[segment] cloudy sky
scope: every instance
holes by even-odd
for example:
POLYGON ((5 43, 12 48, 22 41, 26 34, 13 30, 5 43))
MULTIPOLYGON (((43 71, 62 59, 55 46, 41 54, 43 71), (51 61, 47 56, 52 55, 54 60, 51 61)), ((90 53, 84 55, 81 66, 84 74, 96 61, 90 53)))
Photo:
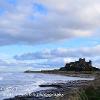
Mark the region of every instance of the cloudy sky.
POLYGON ((74 61, 79 59, 79 57, 86 58, 87 62, 90 58, 93 62, 93 65, 100 68, 100 14, 100 0, 0 0, 0 71, 23 71, 28 69, 35 70, 47 69, 58 68, 62 66, 67 62, 74 61))

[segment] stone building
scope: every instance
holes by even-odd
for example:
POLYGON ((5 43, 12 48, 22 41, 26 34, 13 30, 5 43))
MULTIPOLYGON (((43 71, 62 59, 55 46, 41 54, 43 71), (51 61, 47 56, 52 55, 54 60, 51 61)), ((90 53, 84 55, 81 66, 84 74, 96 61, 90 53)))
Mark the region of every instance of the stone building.
POLYGON ((79 58, 79 61, 72 62, 68 63, 66 63, 65 67, 60 68, 60 70, 64 71, 62 70, 73 71, 91 71, 92 69, 92 61, 90 59, 89 62, 86 62, 84 57, 83 59, 81 58, 79 58))

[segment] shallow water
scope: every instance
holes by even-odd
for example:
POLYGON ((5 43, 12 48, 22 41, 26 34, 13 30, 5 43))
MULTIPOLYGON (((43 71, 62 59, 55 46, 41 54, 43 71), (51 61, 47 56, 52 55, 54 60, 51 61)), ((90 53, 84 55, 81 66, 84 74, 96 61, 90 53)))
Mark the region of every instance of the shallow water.
POLYGON ((0 100, 3 100, 5 98, 13 97, 17 95, 22 95, 33 92, 34 91, 42 90, 45 88, 40 88, 39 85, 45 83, 51 83, 58 82, 58 83, 62 82, 66 82, 72 80, 93 80, 93 78, 87 78, 71 77, 58 75, 48 74, 41 74, 37 73, 35 74, 31 73, 33 74, 25 73, 0 73, 0 100))

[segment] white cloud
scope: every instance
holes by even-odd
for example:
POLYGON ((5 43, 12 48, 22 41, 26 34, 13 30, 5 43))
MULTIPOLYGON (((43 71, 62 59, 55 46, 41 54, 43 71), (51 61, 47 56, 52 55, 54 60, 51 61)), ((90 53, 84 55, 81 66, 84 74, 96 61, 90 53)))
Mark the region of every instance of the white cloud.
MULTIPOLYGON (((26 44, 30 45, 50 42, 62 40, 71 38, 82 37, 90 37, 95 38, 97 35, 99 38, 100 34, 100 0, 16 0, 16 3, 9 3, 5 0, 0 0, 0 7, 4 10, 0 16, 0 47, 1 45, 20 44, 26 44), (44 11, 40 10, 40 6, 44 7, 44 11)), ((88 59, 92 59, 96 65, 99 65, 100 57, 100 45, 97 45, 93 47, 72 48, 59 48, 50 50, 46 50, 33 53, 28 53, 21 55, 17 55, 15 58, 17 59, 9 59, 11 58, 5 56, 4 58, 1 57, 0 63, 1 69, 6 67, 4 66, 7 66, 13 69, 14 66, 21 70, 24 68, 28 68, 30 69, 32 67, 27 67, 28 65, 30 66, 34 66, 39 69, 40 67, 47 66, 51 66, 58 64, 57 67, 58 65, 62 65, 66 62, 69 62, 73 60, 77 60, 80 57, 85 57, 88 59), (23 60, 29 60, 24 62, 23 60)), ((98 41, 95 41, 95 44, 99 44, 98 41)))
POLYGON ((85 58, 86 58, 87 62, 88 60, 92 60, 93 62, 93 66, 99 67, 100 69, 99 65, 100 67, 100 45, 95 45, 97 46, 90 47, 74 48, 62 48, 52 49, 48 49, 40 51, 33 53, 29 53, 21 55, 17 55, 14 60, 14 58, 9 58, 9 56, 1 55, 2 56, 0 60, 0 71, 22 71, 30 69, 31 70, 37 70, 50 69, 54 69, 62 67, 68 62, 71 62, 79 59, 80 57, 85 58))
POLYGON ((48 49, 45 50, 33 53, 27 53, 19 56, 17 54, 14 58, 18 60, 25 60, 40 59, 49 59, 56 58, 71 57, 96 57, 100 56, 100 45, 97 45, 93 47, 88 47, 74 48, 64 48, 50 49, 46 50, 48 49))
POLYGON ((93 35, 96 36, 96 30, 99 30, 100 24, 99 25, 100 21, 99 19, 100 17, 100 1, 98 0, 80 0, 82 1, 76 0, 39 0, 35 1, 31 0, 18 0, 16 4, 17 5, 10 4, 6 2, 0 2, 3 8, 6 8, 6 10, 2 16, 0 16, 0 45, 4 45, 20 43, 27 44, 34 44, 50 42, 59 40, 68 39, 72 37, 76 37, 91 36, 93 35), (38 4, 44 6, 47 11, 46 14, 42 13, 38 10, 35 9, 35 4, 38 4))
POLYGON ((14 58, 17 60, 22 61, 28 61, 29 59, 29 61, 33 60, 31 61, 36 60, 41 60, 44 62, 39 63, 44 65, 46 65, 44 64, 51 66, 64 66, 65 63, 68 62, 74 61, 79 59, 80 57, 82 58, 86 58, 88 60, 92 60, 94 65, 98 65, 100 64, 99 59, 100 61, 100 45, 97 45, 93 47, 89 47, 73 48, 61 48, 44 50, 33 53, 29 53, 21 55, 18 56, 17 54, 14 58))

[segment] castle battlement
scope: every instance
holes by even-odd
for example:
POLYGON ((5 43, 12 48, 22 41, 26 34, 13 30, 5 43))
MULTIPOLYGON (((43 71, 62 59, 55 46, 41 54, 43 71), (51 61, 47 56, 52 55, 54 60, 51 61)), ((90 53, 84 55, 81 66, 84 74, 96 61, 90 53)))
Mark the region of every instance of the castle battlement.
POLYGON ((66 63, 65 67, 60 68, 60 70, 66 70, 71 71, 69 70, 74 71, 88 71, 92 70, 92 61, 90 59, 87 63, 85 59, 86 58, 79 58, 79 60, 74 62, 66 63))

